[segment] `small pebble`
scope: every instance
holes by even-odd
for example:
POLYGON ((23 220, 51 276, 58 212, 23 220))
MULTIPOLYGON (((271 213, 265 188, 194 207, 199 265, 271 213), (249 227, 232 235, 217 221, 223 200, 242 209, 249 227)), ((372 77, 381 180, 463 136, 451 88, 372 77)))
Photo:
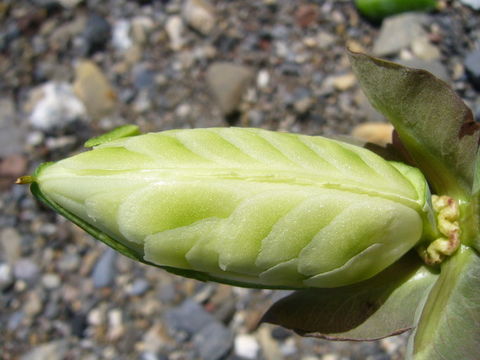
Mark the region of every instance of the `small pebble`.
POLYGON ((464 65, 467 73, 473 85, 480 89, 480 50, 475 50, 475 51, 468 53, 465 59, 464 65))
POLYGON ((211 323, 216 321, 214 317, 203 309, 199 304, 192 300, 185 300, 180 306, 170 310, 165 313, 165 317, 166 323, 171 330, 176 331, 184 331, 190 335, 197 333, 204 327, 211 323))
POLYGON ((106 287, 111 286, 114 282, 116 272, 115 261, 117 254, 112 248, 106 248, 102 255, 98 260, 94 267, 91 275, 93 280, 93 283, 96 288, 106 287))
POLYGON ((358 125, 354 128, 352 132, 352 136, 364 141, 373 143, 382 146, 392 142, 392 134, 394 129, 391 124, 383 123, 366 123, 358 125))
POLYGON ((345 91, 349 89, 354 86, 357 82, 357 80, 354 74, 352 73, 336 76, 333 79, 333 85, 337 90, 341 91, 345 91))
POLYGON ((61 283, 61 279, 60 278, 57 274, 51 273, 47 273, 42 276, 42 283, 45 288, 51 290, 59 287, 61 283))
POLYGON ((143 279, 137 279, 128 287, 127 291, 130 295, 135 296, 140 296, 144 294, 149 288, 150 287, 149 282, 143 279))
POLYGON ((219 360, 223 358, 225 354, 229 351, 233 344, 233 335, 229 329, 217 322, 211 322, 193 337, 193 343, 201 359, 215 360, 219 360))
POLYGON ((88 60, 84 60, 78 64, 75 70, 75 81, 73 87, 75 93, 82 102, 91 118, 99 119, 108 115, 112 112, 115 106, 117 97, 116 92, 101 69, 94 63, 88 60))
POLYGON ((0 263, 0 291, 2 291, 7 288, 13 283, 13 279, 11 267, 7 264, 5 263, 0 263))
POLYGON ((211 64, 207 71, 207 82, 222 112, 227 115, 231 113, 237 109, 246 90, 253 76, 253 73, 250 68, 230 63, 225 63, 224 62, 211 64))
POLYGON ((216 22, 215 9, 211 3, 207 0, 186 0, 182 8, 182 15, 185 20, 190 26, 204 35, 211 33, 215 26, 216 22))
POLYGON ((129 21, 125 19, 121 19, 116 21, 113 27, 112 36, 112 43, 114 47, 121 51, 126 51, 131 47, 133 43, 130 37, 130 31, 131 25, 129 21))
POLYGON ((185 30, 184 27, 183 22, 180 16, 172 16, 168 18, 166 25, 166 30, 170 40, 170 45, 173 50, 176 51, 180 50, 184 45, 186 41, 183 34, 185 30))
POLYGON ((27 294, 27 295, 26 299, 23 305, 23 310, 27 316, 32 317, 33 317, 39 314, 43 308, 43 300, 38 291, 32 291, 27 294))
POLYGON ((236 337, 234 342, 235 354, 240 357, 247 359, 256 359, 260 349, 260 347, 255 337, 251 335, 241 334, 236 337))
MULTIPOLYGON (((21 254, 21 239, 20 235, 16 229, 11 227, 0 230, 0 247, 2 250, 2 257, 7 263, 12 264, 20 258, 21 254)), ((0 170, 0 175, 2 173, 0 170)))
POLYGON ((16 279, 28 281, 33 281, 39 276, 40 272, 39 266, 27 258, 22 258, 14 263, 14 275, 16 279))
POLYGON ((261 89, 267 88, 268 85, 270 80, 270 76, 268 71, 266 70, 260 70, 257 76, 257 86, 261 89))
POLYGON ((62 82, 58 83, 54 82, 50 82, 41 86, 41 90, 43 95, 35 105, 29 117, 29 121, 34 128, 45 131, 52 130, 55 128, 64 128, 71 123, 78 120, 83 121, 87 119, 86 109, 82 102, 76 97, 70 84, 62 82))
POLYGON ((88 18, 83 35, 86 46, 85 50, 87 55, 91 55, 96 52, 105 50, 106 46, 110 39, 111 35, 111 27, 108 21, 102 16, 98 14, 92 13, 88 18))
POLYGON ((294 356, 298 351, 297 347, 295 343, 295 340, 292 336, 291 338, 288 338, 284 343, 280 345, 280 349, 284 357, 294 356))

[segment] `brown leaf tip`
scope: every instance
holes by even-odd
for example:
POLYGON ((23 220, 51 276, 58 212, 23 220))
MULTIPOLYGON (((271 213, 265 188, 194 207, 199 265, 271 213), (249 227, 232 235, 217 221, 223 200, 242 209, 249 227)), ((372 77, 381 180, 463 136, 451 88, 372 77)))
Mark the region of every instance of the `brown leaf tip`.
POLYGON ((465 122, 461 125, 458 136, 461 140, 465 135, 472 136, 476 131, 480 130, 480 124, 474 120, 473 115, 471 111, 468 111, 465 117, 465 122))

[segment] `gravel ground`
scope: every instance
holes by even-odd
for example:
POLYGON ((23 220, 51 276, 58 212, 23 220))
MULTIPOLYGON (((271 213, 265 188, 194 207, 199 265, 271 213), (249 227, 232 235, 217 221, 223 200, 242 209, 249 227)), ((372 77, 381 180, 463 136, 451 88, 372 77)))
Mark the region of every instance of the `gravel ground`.
POLYGON ((359 15, 351 1, 225 0, 132 1, 122 0, 1 0, 0 7, 0 359, 139 359, 152 360, 209 359, 300 359, 305 360, 376 359, 403 359, 406 338, 405 334, 371 343, 331 342, 300 337, 282 328, 256 324, 270 303, 285 295, 283 291, 251 290, 179 278, 132 261, 112 251, 35 201, 26 187, 11 185, 16 177, 32 172, 40 162, 57 160, 80 150, 84 140, 122 124, 135 123, 144 131, 211 126, 248 126, 310 134, 350 134, 361 123, 372 122, 376 136, 384 119, 369 106, 358 87, 345 54, 345 46, 428 69, 451 84, 476 113, 480 116, 480 14, 460 1, 440 1, 438 11, 421 14, 404 14, 374 25, 359 15))

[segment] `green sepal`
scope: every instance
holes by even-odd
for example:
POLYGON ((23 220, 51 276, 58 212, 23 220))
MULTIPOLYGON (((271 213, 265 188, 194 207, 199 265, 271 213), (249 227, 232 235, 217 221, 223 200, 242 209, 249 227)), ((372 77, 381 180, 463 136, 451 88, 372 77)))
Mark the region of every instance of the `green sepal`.
POLYGON ((111 131, 96 137, 90 139, 85 142, 84 147, 89 148, 110 142, 117 139, 139 135, 140 133, 139 127, 135 125, 125 125, 118 127, 111 131))

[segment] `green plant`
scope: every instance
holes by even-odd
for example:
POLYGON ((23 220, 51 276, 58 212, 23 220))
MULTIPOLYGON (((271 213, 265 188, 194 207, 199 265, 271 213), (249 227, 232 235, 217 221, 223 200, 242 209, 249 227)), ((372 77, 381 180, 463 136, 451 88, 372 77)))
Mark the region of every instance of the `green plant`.
POLYGON ((131 258, 189 277, 251 287, 298 289, 294 293, 274 304, 264 316, 264 320, 290 328, 303 335, 342 340, 372 340, 413 329, 409 347, 409 357, 413 359, 476 359, 480 341, 480 265, 478 156, 479 129, 470 111, 448 86, 425 71, 410 69, 362 54, 349 53, 353 68, 372 104, 389 118, 396 130, 395 142, 383 154, 402 161, 388 162, 369 150, 325 138, 277 133, 256 129, 213 129, 177 130, 139 136, 136 126, 126 126, 86 143, 92 150, 55 163, 41 165, 34 175, 20 178, 19 183, 30 183, 35 196, 103 242, 131 258))
POLYGON ((373 20, 378 21, 386 17, 403 12, 412 11, 422 11, 434 9, 437 2, 436 0, 356 0, 355 3, 360 12, 367 17, 373 20))

